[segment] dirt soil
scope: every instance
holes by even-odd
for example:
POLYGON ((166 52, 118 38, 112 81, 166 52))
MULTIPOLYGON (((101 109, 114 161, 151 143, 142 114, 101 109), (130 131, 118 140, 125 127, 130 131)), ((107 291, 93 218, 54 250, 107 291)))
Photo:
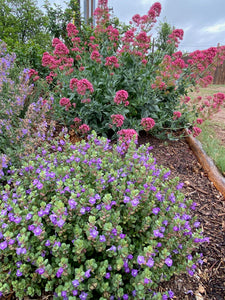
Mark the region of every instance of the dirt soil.
POLYGON ((171 176, 179 176, 180 181, 184 183, 183 192, 187 198, 190 198, 197 203, 197 208, 194 213, 198 218, 201 223, 204 234, 210 238, 210 242, 201 246, 199 250, 203 255, 203 265, 199 267, 193 277, 185 274, 180 276, 175 276, 167 283, 161 285, 160 290, 166 290, 171 289, 175 294, 174 299, 219 300, 225 299, 225 200, 208 179, 206 174, 197 160, 192 151, 184 140, 173 142, 168 141, 164 142, 150 136, 142 135, 139 139, 140 144, 148 142, 153 146, 152 152, 158 164, 170 168, 171 172, 171 176))

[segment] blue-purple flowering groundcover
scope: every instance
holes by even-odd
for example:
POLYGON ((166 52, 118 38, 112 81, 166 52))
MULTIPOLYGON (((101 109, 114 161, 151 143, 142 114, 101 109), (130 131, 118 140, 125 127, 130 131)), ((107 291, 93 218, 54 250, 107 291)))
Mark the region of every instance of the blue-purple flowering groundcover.
POLYGON ((196 247, 205 240, 198 228, 200 224, 188 213, 194 206, 191 200, 186 200, 180 189, 182 185, 177 178, 170 179, 170 171, 157 166, 151 154, 151 148, 148 144, 137 149, 132 140, 126 153, 122 144, 111 145, 106 138, 98 138, 94 132, 86 140, 73 145, 64 137, 41 148, 23 160, 21 169, 11 169, 7 185, 0 187, 0 293, 5 295, 13 291, 20 300, 27 296, 41 295, 43 291, 50 292, 59 299, 168 299, 173 297, 172 290, 162 294, 155 292, 160 282, 169 280, 171 276, 185 271, 193 274, 200 256, 192 254, 196 247))

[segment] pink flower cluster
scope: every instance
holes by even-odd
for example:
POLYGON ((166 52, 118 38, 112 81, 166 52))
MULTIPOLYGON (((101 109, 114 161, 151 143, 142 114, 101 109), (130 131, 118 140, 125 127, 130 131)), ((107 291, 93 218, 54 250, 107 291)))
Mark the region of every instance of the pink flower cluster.
POLYGON ((114 100, 114 102, 118 105, 123 102, 125 106, 128 106, 129 105, 129 101, 127 101, 128 96, 128 92, 124 90, 119 90, 118 92, 117 90, 114 100))
POLYGON ((60 41, 60 42, 55 45, 54 55, 61 56, 65 56, 69 54, 69 50, 64 43, 60 41))
POLYGON ((87 91, 91 91, 89 92, 92 93, 94 92, 93 86, 88 80, 84 78, 84 79, 79 80, 75 78, 72 78, 70 81, 70 89, 73 91, 76 86, 76 89, 77 93, 81 95, 85 95, 87 91))
POLYGON ((123 129, 117 132, 117 133, 119 136, 119 140, 122 144, 122 148, 123 146, 126 152, 129 147, 129 145, 132 139, 134 139, 135 142, 137 142, 138 136, 137 132, 133 129, 123 129))
POLYGON ((90 58, 98 63, 99 63, 103 62, 101 60, 101 56, 99 52, 100 51, 95 50, 93 51, 92 52, 90 58))
POLYGON ((112 67, 119 68, 119 65, 117 57, 113 56, 109 57, 106 57, 106 61, 105 66, 108 66, 114 68, 112 67))
POLYGON ((174 111, 173 114, 174 117, 172 118, 175 120, 181 117, 181 115, 182 115, 180 111, 174 111))
POLYGON ((59 103, 61 106, 65 106, 67 111, 71 106, 71 103, 69 99, 64 97, 60 99, 59 103))
POLYGON ((193 137, 197 137, 202 131, 199 127, 193 127, 192 132, 193 130, 193 137))
POLYGON ((124 117, 123 115, 118 114, 116 115, 111 115, 111 116, 113 123, 114 124, 118 127, 121 127, 123 125, 124 117))
POLYGON ((90 131, 90 127, 86 124, 81 124, 83 125, 79 126, 79 131, 80 129, 81 134, 87 134, 88 131, 90 131))
POLYGON ((38 76, 38 72, 33 69, 30 69, 28 72, 29 78, 33 77, 33 81, 35 82, 36 81, 41 77, 38 76))
POLYGON ((76 29, 78 28, 74 25, 75 24, 69 23, 66 28, 67 30, 68 37, 73 37, 78 36, 76 35, 80 32, 76 29))
POLYGON ((184 32, 182 29, 174 29, 170 35, 168 36, 169 38, 170 39, 166 42, 170 44, 170 43, 175 42, 175 46, 177 47, 179 43, 183 38, 184 32))
POLYGON ((141 124, 145 131, 148 131, 152 129, 155 125, 155 121, 151 118, 142 118, 141 123, 141 124))

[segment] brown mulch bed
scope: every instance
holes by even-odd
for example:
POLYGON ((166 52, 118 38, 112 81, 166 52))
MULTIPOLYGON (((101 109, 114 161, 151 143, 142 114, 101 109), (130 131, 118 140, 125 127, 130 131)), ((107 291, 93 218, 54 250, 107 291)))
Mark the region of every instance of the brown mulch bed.
MULTIPOLYGON (((143 144, 149 142, 153 147, 152 154, 156 159, 158 164, 170 168, 171 172, 171 177, 179 177, 184 186, 182 190, 186 197, 191 199, 198 204, 194 213, 198 218, 202 225, 204 235, 210 238, 210 243, 206 243, 200 247, 199 252, 203 253, 203 264, 199 266, 194 276, 192 277, 186 274, 175 276, 168 282, 164 283, 160 286, 160 291, 171 289, 175 295, 173 299, 184 300, 194 299, 197 300, 221 300, 225 299, 225 199, 216 189, 209 179, 186 142, 184 140, 174 141, 162 141, 145 134, 141 134, 139 138, 139 144, 143 144)), ((15 299, 13 294, 1 299, 15 299)), ((41 299, 52 299, 45 295, 41 299)))
POLYGON ((174 299, 219 300, 225 299, 225 199, 216 189, 209 179, 186 142, 184 140, 174 141, 162 141, 150 136, 143 135, 139 137, 139 145, 148 142, 153 146, 152 155, 156 158, 157 164, 170 168, 172 177, 180 177, 180 181, 184 183, 183 192, 187 198, 190 198, 197 203, 197 207, 194 213, 198 218, 202 225, 204 235, 210 238, 210 243, 204 243, 204 246, 201 246, 199 252, 203 253, 203 265, 199 267, 193 277, 185 274, 180 276, 175 276, 167 283, 162 285, 162 290, 170 288, 175 294, 174 299))

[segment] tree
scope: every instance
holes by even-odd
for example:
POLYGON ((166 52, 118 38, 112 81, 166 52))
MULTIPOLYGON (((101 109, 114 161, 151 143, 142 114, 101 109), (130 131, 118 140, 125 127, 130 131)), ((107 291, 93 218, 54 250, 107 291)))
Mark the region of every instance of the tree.
POLYGON ((7 43, 8 52, 15 52, 17 56, 17 64, 27 68, 31 67, 43 71, 41 64, 41 60, 42 54, 50 48, 51 42, 51 38, 47 31, 48 17, 38 8, 36 0, 16 0, 12 1, 8 0, 0 0, 0 39, 7 43))
POLYGON ((169 35, 172 33, 173 29, 170 24, 169 25, 166 21, 164 22, 160 22, 157 32, 158 32, 156 39, 155 46, 156 46, 158 50, 162 51, 169 50, 170 53, 168 54, 172 54, 175 50, 175 46, 171 47, 171 45, 169 46, 167 42, 169 39, 169 35), (168 49, 170 48, 172 49, 168 49))

